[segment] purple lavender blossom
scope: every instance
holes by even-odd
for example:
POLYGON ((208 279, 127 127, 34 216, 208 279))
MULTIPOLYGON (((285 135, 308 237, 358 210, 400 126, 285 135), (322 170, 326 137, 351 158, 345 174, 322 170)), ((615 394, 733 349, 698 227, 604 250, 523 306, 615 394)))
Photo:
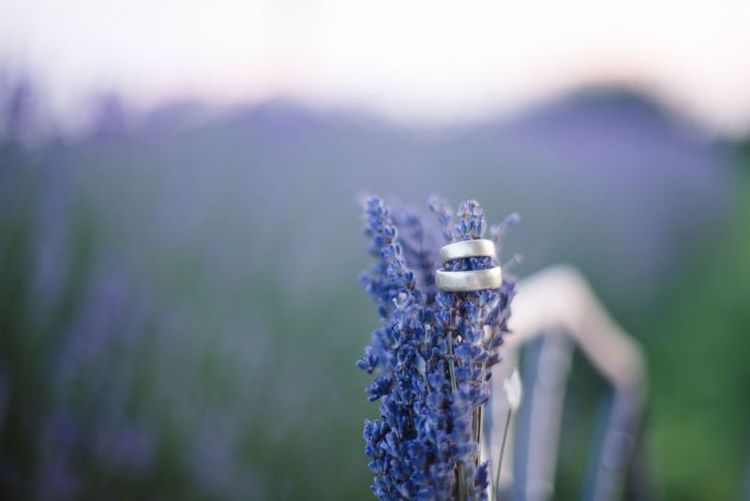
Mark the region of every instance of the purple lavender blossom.
MULTIPOLYGON (((506 279, 499 289, 457 293, 442 291, 438 293, 436 317, 438 333, 448 339, 450 352, 455 365, 454 369, 453 430, 454 439, 458 445, 455 460, 462 468, 467 479, 467 496, 482 498, 487 488, 487 463, 479 464, 478 445, 482 406, 489 400, 491 367, 499 361, 498 350, 507 331, 507 320, 509 316, 509 304, 513 294, 514 283, 506 279)), ((483 239, 486 229, 485 217, 478 203, 471 200, 460 205, 458 212, 458 218, 452 229, 452 241, 483 239)), ((446 262, 446 269, 455 271, 488 269, 498 264, 492 257, 477 257, 446 262)), ((445 219, 440 211, 439 218, 445 219)))
MULTIPOLYGON (((513 283, 507 279, 499 289, 464 293, 449 293, 434 290, 434 249, 429 249, 425 227, 413 211, 394 217, 379 198, 371 197, 365 203, 366 226, 365 233, 372 240, 371 253, 379 260, 359 278, 368 293, 376 300, 383 325, 374 332, 372 341, 357 365, 368 373, 375 373, 375 380, 367 389, 369 401, 380 400, 380 418, 364 423, 365 453, 371 458, 370 467, 374 474, 373 492, 381 499, 485 499, 488 485, 488 463, 479 464, 478 445, 482 406, 488 401, 490 369, 498 360, 497 350, 507 329, 508 308, 513 292, 513 283), (417 287, 417 275, 424 292, 417 287), (409 265, 418 268, 417 274, 409 265)), ((429 205, 436 214, 445 239, 454 241, 483 238, 486 227, 484 215, 475 200, 461 204, 455 225, 451 221, 450 210, 442 200, 433 197, 429 205)), ((493 258, 470 258, 449 262, 445 268, 452 270, 480 270, 496 265, 493 258)))
POLYGON ((402 247, 407 265, 415 271, 418 285, 422 288, 428 298, 433 298, 436 292, 434 272, 436 267, 436 258, 434 244, 434 239, 428 230, 423 224, 417 212, 412 209, 405 209, 394 214, 393 218, 399 234, 399 242, 402 247))
POLYGON ((378 198, 372 197, 366 201, 365 213, 368 220, 365 233, 372 241, 369 251, 377 260, 369 270, 361 274, 359 280, 367 292, 378 302, 380 316, 387 319, 390 315, 391 303, 400 294, 416 290, 415 273, 406 266, 401 245, 397 240, 397 230, 394 224, 389 211, 378 198))

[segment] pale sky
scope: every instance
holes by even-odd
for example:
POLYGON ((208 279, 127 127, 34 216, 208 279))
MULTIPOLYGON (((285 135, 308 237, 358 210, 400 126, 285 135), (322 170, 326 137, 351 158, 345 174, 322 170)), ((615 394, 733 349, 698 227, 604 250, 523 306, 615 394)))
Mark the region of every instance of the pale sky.
POLYGON ((4 0, 0 10, 0 60, 24 66, 40 77, 56 109, 73 113, 86 95, 103 90, 121 90, 130 102, 147 107, 162 99, 192 96, 222 103, 263 99, 282 95, 321 105, 364 107, 405 122, 451 122, 516 109, 582 83, 621 80, 646 86, 716 130, 737 132, 750 127, 750 1, 633 0, 618 2, 595 0, 441 2, 437 0, 225 1, 163 0, 68 0, 64 1, 4 0))

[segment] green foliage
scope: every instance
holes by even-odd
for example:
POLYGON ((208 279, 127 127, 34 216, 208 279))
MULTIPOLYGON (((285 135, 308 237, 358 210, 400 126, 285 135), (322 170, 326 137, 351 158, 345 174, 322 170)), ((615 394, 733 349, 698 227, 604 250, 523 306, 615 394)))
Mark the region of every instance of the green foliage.
POLYGON ((750 152, 745 152, 738 161, 734 217, 723 226, 723 236, 696 252, 692 264, 684 267, 681 281, 675 286, 668 303, 643 338, 647 351, 652 383, 650 404, 652 412, 648 425, 651 438, 649 452, 653 455, 656 480, 663 494, 670 499, 731 499, 738 496, 748 464, 748 451, 750 404, 750 364, 746 363, 750 346, 750 201, 750 152))

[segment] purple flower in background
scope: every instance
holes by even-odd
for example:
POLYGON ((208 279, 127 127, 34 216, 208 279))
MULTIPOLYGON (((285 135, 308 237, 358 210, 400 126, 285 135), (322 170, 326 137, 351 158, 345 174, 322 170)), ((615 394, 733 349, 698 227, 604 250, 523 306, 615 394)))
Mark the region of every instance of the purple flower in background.
MULTIPOLYGON (((482 407, 489 398, 490 367, 499 361, 497 350, 507 329, 508 307, 513 294, 513 281, 506 280, 499 289, 460 293, 436 291, 434 279, 434 257, 438 250, 430 247, 431 239, 419 217, 412 211, 392 215, 379 198, 371 197, 365 202, 366 234, 372 241, 371 252, 378 261, 359 278, 366 290, 377 302, 383 325, 374 331, 371 343, 357 365, 368 373, 375 373, 375 380, 367 389, 369 401, 381 400, 379 419, 365 421, 364 435, 370 468, 374 474, 373 491, 380 499, 485 499, 488 485, 488 462, 480 463, 478 449, 482 407)), ((452 223, 451 211, 442 199, 432 198, 429 206, 437 216, 444 238, 453 241, 483 238, 486 227, 484 214, 476 201, 467 201, 459 207, 457 222, 452 223)), ((446 270, 481 270, 497 265, 492 257, 458 259, 446 264, 446 270)))

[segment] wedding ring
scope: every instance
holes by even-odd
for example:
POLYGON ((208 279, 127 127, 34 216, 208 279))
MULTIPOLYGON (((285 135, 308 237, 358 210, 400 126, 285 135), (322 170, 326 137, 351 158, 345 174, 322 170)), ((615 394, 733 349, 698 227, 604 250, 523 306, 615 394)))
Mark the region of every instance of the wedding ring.
POLYGON ((457 271, 437 270, 435 278, 438 289, 445 291, 458 292, 474 291, 488 289, 494 289, 499 288, 502 282, 502 272, 500 266, 496 266, 490 269, 467 271, 457 271))
POLYGON ((491 240, 483 239, 477 239, 475 240, 467 240, 454 242, 443 246, 440 250, 440 258, 444 264, 453 260, 471 257, 496 257, 495 243, 491 240))

